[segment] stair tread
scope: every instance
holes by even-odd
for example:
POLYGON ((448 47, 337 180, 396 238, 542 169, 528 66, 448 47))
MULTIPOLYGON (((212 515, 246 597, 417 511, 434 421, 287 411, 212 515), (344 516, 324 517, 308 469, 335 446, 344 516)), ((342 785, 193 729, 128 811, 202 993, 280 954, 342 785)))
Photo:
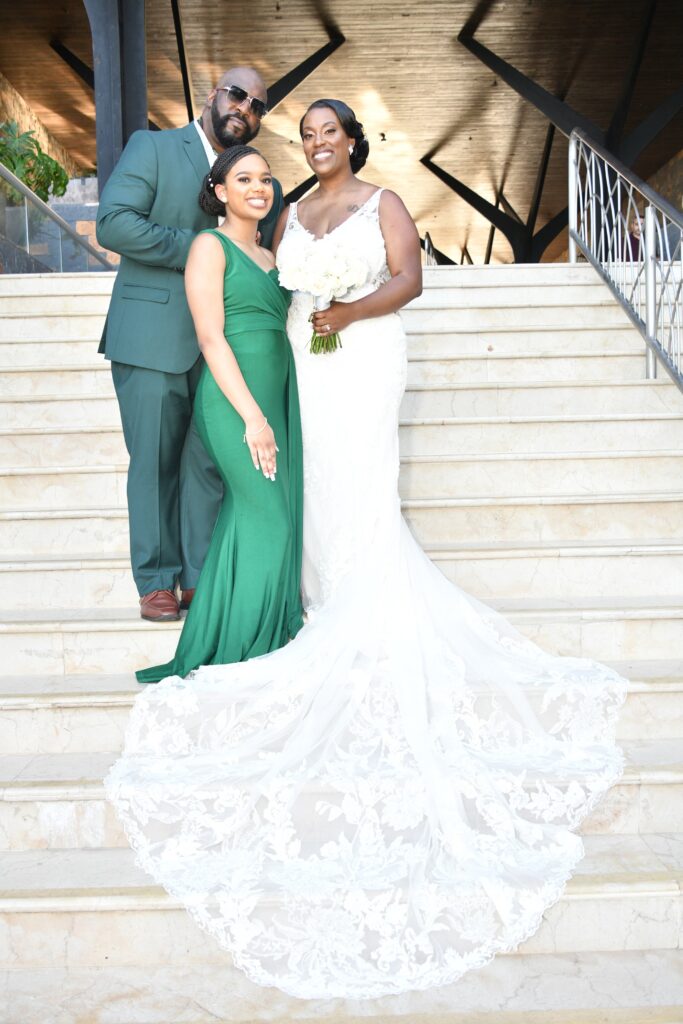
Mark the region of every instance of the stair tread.
POLYGON ((419 999, 384 1001, 375 1009, 367 1003, 365 1013, 356 1017, 357 1010, 318 1010, 293 999, 285 1001, 275 990, 255 992, 236 969, 179 962, 128 966, 86 967, 38 967, 8 972, 7 995, 20 1021, 72 1021, 80 1010, 89 1021, 94 991, 106 1007, 111 1024, 133 1020, 126 1008, 142 1004, 145 1024, 169 1024, 170 1020, 191 1024, 253 1024, 267 1020, 274 1024, 290 1024, 304 1020, 310 1024, 441 1024, 681 1024, 680 952, 670 950, 600 952, 505 955, 459 980, 456 985, 419 999))
POLYGON ((622 493, 617 492, 604 494, 596 493, 583 493, 571 495, 543 495, 496 497, 418 498, 402 500, 403 507, 412 507, 421 508, 438 507, 453 508, 484 505, 488 506, 529 505, 569 504, 588 505, 603 503, 611 504, 625 502, 680 501, 683 497, 683 490, 628 492, 622 493))
MULTIPOLYGON (((3 854, 3 873, 0 882, 0 905, 9 910, 14 900, 44 900, 62 896, 107 898, 126 895, 153 898, 167 905, 178 904, 135 863, 134 851, 124 848, 10 851, 3 854)), ((565 898, 606 895, 611 898, 619 894, 627 895, 645 891, 669 894, 678 898, 683 877, 683 835, 656 835, 631 836, 593 835, 584 837, 586 855, 568 884, 565 898)))
MULTIPOLYGON (((683 422, 683 413, 658 411, 641 413, 571 414, 532 416, 431 417, 416 417, 399 420, 399 428, 492 426, 576 424, 652 424, 662 422, 683 422)), ((80 424, 72 422, 68 425, 31 427, 0 427, 0 437, 18 438, 23 437, 49 437, 53 439, 78 435, 115 435, 124 441, 120 423, 100 425, 87 422, 80 424)), ((606 449, 592 449, 605 455, 606 449)))
MULTIPOLYGON (((648 595, 635 597, 604 597, 600 596, 569 598, 504 598, 490 601, 490 605, 505 614, 526 614, 532 616, 570 617, 592 615, 602 616, 608 613, 637 616, 641 613, 661 612, 683 618, 683 604, 679 596, 648 595)), ((140 619, 138 607, 131 606, 123 608, 85 608, 13 609, 3 610, 0 625, 0 633, 35 625, 52 628, 66 625, 73 627, 92 628, 121 627, 159 630, 180 628, 177 622, 148 623, 140 619)))
MULTIPOLYGON (((401 455, 401 464, 409 465, 432 464, 486 463, 491 462, 556 461, 618 459, 683 458, 683 451, 679 448, 624 450, 611 451, 603 450, 587 451, 525 452, 521 451, 507 452, 458 453, 401 455)), ((87 473, 106 473, 126 471, 128 465, 124 462, 90 466, 77 464, 64 466, 20 466, 0 467, 0 475, 22 476, 27 474, 52 475, 87 473)))
MULTIPOLYGON (((8 699, 14 704, 75 698, 89 700, 124 698, 127 703, 131 697, 141 691, 132 673, 115 673, 110 674, 79 674, 32 676, 16 675, 0 676, 0 705, 4 706, 8 699)), ((662 689, 676 692, 683 689, 683 659, 652 659, 640 661, 632 660, 626 661, 610 660, 606 663, 630 681, 633 692, 662 689)))
MULTIPOLYGON (((600 389, 613 391, 618 388, 626 391, 639 390, 668 390, 673 392, 678 389, 671 379, 661 377, 654 380, 638 379, 627 379, 612 381, 597 379, 578 380, 502 381, 458 382, 419 384, 407 383, 405 392, 455 392, 470 393, 474 391, 496 392, 538 390, 563 390, 600 389)), ((7 403, 56 402, 103 400, 115 400, 116 396, 113 388, 108 392, 93 391, 19 394, 0 394, 0 405, 7 403)), ((66 367, 16 367, 0 368, 0 376, 7 374, 46 372, 69 372, 73 371, 109 374, 108 366, 100 367, 88 365, 77 366, 73 365, 66 367)))
MULTIPOLYGON (((471 542, 459 540, 440 540, 422 543, 421 548, 431 556, 488 558, 567 557, 589 557, 683 553, 683 539, 618 538, 601 540, 587 539, 471 542)), ((0 557, 0 571, 25 572, 64 569, 126 567, 130 561, 128 553, 83 551, 77 554, 20 552, 0 557)), ((69 517, 79 516, 113 519, 126 519, 128 514, 125 509, 70 511, 69 517)), ((425 499, 423 503, 418 500, 403 503, 403 508, 459 507, 454 503, 425 499)), ((36 512, 32 518, 60 519, 59 513, 43 514, 36 512)), ((636 500, 641 496, 628 496, 628 498, 618 497, 614 501, 636 500)), ((535 504, 551 504, 556 500, 540 502, 537 498, 535 504)), ((652 500, 681 500, 681 498, 656 498, 652 500)), ((0 519, 9 518, 0 513, 0 519)), ((523 499, 518 504, 528 504, 523 499)), ((480 504, 489 504, 485 499, 480 504)), ((30 518, 24 514, 20 518, 30 518)))
MULTIPOLYGON (((681 412, 662 411, 637 413, 589 413, 530 416, 432 417, 414 417, 400 420, 399 426, 406 427, 424 426, 507 425, 511 424, 600 423, 666 422, 683 420, 683 404, 681 412)), ((86 422, 82 424, 32 427, 9 427, 0 429, 0 436, 38 436, 45 435, 56 436, 77 434, 122 433, 120 424, 102 425, 86 422)))
MULTIPOLYGON (((116 751, 100 752, 70 752, 14 754, 0 755, 0 799, 7 799, 11 790, 14 797, 29 789, 49 789, 55 791, 55 799, 60 798, 58 789, 78 787, 100 791, 104 775, 119 755, 116 751)), ((660 783, 683 783, 683 745, 680 738, 661 739, 653 740, 629 740, 621 742, 627 765, 623 779, 624 783, 635 784, 645 781, 660 783)), ((128 706, 140 689, 131 676, 130 689, 118 691, 119 703, 128 706)), ((0 697, 0 708, 5 705, 0 697)))
POLYGON ((683 457, 683 452, 679 447, 669 449, 647 449, 608 451, 603 450, 591 451, 526 452, 522 451, 508 452, 456 453, 433 455, 428 454, 410 455, 401 455, 401 462, 407 464, 417 464, 426 463, 435 464, 444 463, 510 461, 566 461, 574 459, 587 460, 635 458, 672 457, 683 457))

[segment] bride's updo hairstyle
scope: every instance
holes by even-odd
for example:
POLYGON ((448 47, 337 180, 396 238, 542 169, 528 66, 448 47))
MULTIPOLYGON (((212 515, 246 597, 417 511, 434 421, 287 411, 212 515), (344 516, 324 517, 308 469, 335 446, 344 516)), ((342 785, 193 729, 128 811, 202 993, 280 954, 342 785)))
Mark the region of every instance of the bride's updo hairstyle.
POLYGON ((257 149, 246 145, 236 145, 228 148, 218 155, 211 168, 210 172, 205 176, 198 199, 201 210, 212 216, 225 216, 226 212, 225 204, 219 200, 215 193, 216 184, 224 184, 227 175, 232 166, 244 157, 251 155, 259 155, 265 160, 257 149))
POLYGON ((331 109, 336 115, 345 134, 354 140, 354 147, 350 157, 351 170, 355 173, 365 165, 369 154, 369 143, 364 133, 363 126, 357 119, 352 109, 342 101, 334 99, 319 99, 310 104, 299 125, 300 135, 303 139, 303 128, 305 117, 312 109, 321 108, 331 109))

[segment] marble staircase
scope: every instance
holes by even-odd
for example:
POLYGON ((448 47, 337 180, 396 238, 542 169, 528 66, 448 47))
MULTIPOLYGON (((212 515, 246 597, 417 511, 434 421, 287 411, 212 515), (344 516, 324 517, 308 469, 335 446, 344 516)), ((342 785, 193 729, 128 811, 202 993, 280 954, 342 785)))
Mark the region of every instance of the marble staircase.
POLYGON ((503 611, 523 632, 550 650, 603 658, 632 680, 619 731, 627 757, 628 771, 583 827, 587 857, 537 934, 518 951, 444 989, 367 1003, 300 1002, 250 984, 174 902, 135 866, 121 829, 103 797, 102 778, 119 749, 136 688, 132 669, 170 656, 180 626, 140 621, 127 558, 126 457, 108 367, 95 352, 113 278, 105 274, 0 276, 0 1024, 191 1024, 307 1021, 388 1024, 666 1024, 683 1023, 683 397, 666 377, 646 382, 642 341, 590 267, 549 266, 428 269, 424 294, 403 313, 409 337, 409 384, 401 414, 401 494, 410 526, 446 576, 503 611))

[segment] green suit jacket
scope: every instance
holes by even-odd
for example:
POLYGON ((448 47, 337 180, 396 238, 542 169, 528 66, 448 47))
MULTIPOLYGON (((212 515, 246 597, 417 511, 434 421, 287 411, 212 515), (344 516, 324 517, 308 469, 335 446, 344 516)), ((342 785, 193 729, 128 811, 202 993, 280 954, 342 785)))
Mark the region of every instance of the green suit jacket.
MULTIPOLYGON (((99 351, 117 362, 175 373, 187 372, 199 356, 199 349, 185 294, 183 273, 191 243, 199 231, 216 226, 216 221, 199 208, 198 195, 209 165, 194 122, 180 129, 134 132, 101 195, 97 220, 97 239, 103 247, 122 255, 99 351)), ((259 226, 263 245, 269 248, 282 204, 282 189, 276 180, 274 205, 259 226)))

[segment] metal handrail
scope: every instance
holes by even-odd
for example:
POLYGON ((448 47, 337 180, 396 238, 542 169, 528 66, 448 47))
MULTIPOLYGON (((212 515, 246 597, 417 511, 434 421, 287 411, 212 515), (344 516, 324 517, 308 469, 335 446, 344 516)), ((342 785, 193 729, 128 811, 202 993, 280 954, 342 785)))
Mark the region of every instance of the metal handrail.
POLYGON ((607 150, 579 129, 574 129, 569 139, 569 261, 575 263, 579 249, 607 284, 641 334, 646 344, 646 378, 656 378, 658 358, 683 391, 683 215, 607 150), (629 232, 633 223, 637 229, 637 236, 629 232))
POLYGON ((62 230, 91 256, 104 266, 107 270, 114 271, 118 268, 108 261, 102 254, 95 249, 60 216, 48 205, 42 200, 4 165, 0 162, 0 176, 37 208, 40 212, 59 225, 62 230))
POLYGON ((427 231, 422 242, 422 247, 424 254, 424 262, 425 266, 434 267, 438 265, 438 261, 436 255, 431 237, 428 231, 427 231))

